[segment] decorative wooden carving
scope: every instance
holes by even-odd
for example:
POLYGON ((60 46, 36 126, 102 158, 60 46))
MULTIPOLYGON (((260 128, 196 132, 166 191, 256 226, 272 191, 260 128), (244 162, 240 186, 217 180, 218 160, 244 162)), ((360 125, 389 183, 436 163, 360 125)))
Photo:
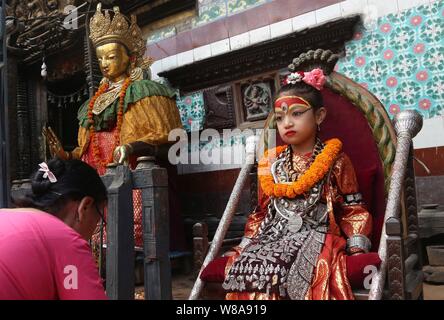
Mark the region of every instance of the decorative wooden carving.
POLYGON ((272 92, 271 87, 269 82, 260 82, 256 83, 245 84, 241 87, 241 91, 243 107, 244 115, 244 121, 253 121, 264 120, 268 115, 271 109, 272 97, 272 92))
POLYGON ((31 154, 30 162, 31 168, 34 168, 37 164, 39 160, 41 160, 39 153, 39 143, 38 139, 39 133, 37 129, 38 124, 37 121, 37 112, 39 112, 37 101, 37 90, 36 85, 38 84, 34 82, 29 84, 27 89, 28 101, 29 114, 30 124, 30 130, 29 135, 31 154))
POLYGON ((230 128, 235 126, 235 118, 233 96, 233 90, 231 86, 224 86, 220 87, 214 87, 203 90, 206 118, 204 127, 209 128, 219 129, 226 128, 230 128))
POLYGON ((252 46, 200 61, 168 71, 160 73, 159 76, 167 78, 171 84, 185 92, 188 92, 221 84, 274 70, 278 70, 287 67, 293 58, 305 51, 317 48, 328 49, 334 52, 342 52, 344 48, 344 43, 352 38, 355 27, 360 20, 359 15, 326 23, 323 25, 297 32, 252 46))
POLYGON ((17 179, 24 179, 29 178, 31 171, 30 163, 31 163, 30 129, 29 116, 29 109, 27 95, 28 95, 26 78, 24 74, 20 72, 18 75, 17 84, 17 128, 18 138, 17 145, 18 159, 20 159, 17 164, 17 179))
POLYGON ((64 9, 66 5, 72 5, 76 1, 44 0, 21 1, 11 0, 7 10, 9 15, 15 17, 24 29, 9 38, 8 45, 10 49, 20 52, 24 62, 30 64, 42 59, 43 55, 49 55, 64 49, 68 49, 78 43, 78 39, 77 35, 83 28, 83 24, 84 20, 79 19, 79 25, 77 29, 64 28, 64 20, 66 16, 64 9))
POLYGON ((386 222, 387 240, 387 266, 388 272, 389 294, 389 298, 392 300, 398 300, 405 299, 405 278, 404 261, 405 261, 404 254, 404 247, 403 240, 401 236, 402 225, 399 219, 391 218, 386 222))
POLYGON ((418 223, 418 215, 416 193, 415 178, 413 166, 413 146, 411 146, 409 161, 407 165, 407 169, 405 181, 405 199, 407 214, 407 230, 408 234, 414 234, 418 235, 419 228, 418 223))

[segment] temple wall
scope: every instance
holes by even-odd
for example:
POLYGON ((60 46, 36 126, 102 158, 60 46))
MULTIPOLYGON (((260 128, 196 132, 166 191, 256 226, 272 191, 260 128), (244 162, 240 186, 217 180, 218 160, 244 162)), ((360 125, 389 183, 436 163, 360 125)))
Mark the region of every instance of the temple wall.
MULTIPOLYGON (((367 88, 381 100, 390 116, 402 110, 415 109, 424 116, 424 127, 414 140, 415 156, 425 164, 429 171, 415 161, 415 169, 419 184, 431 186, 420 194, 420 203, 438 202, 444 205, 444 194, 441 186, 444 181, 444 122, 443 118, 444 96, 444 0, 357 0, 337 1, 331 0, 303 1, 276 0, 272 1, 199 0, 198 12, 188 12, 162 23, 158 23, 159 29, 146 27, 148 54, 157 59, 152 67, 153 79, 163 81, 158 75, 159 73, 230 52, 301 30, 319 25, 332 20, 361 13, 364 25, 346 45, 346 56, 339 61, 336 69, 367 88)), ((180 94, 177 101, 181 112, 182 121, 188 132, 201 130, 205 121, 205 104, 202 92, 197 91, 187 95, 180 94)), ((217 150, 221 155, 232 152, 246 142, 242 134, 235 138, 214 140, 189 149, 190 157, 204 150, 217 150)), ((196 165, 179 165, 179 174, 188 175, 189 181, 197 174, 207 174, 210 181, 218 171, 240 169, 241 163, 226 165, 200 163, 196 165)))

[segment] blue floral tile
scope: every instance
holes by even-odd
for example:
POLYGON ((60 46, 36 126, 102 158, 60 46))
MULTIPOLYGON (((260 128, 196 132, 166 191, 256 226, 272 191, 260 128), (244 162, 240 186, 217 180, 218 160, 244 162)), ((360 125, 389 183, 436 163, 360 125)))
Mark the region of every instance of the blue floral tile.
POLYGON ((215 20, 227 16, 227 7, 226 0, 214 0, 210 1, 206 0, 200 0, 199 3, 199 15, 194 22, 196 26, 202 25, 211 22, 215 20))
POLYGON ((409 9, 397 14, 391 14, 379 19, 376 27, 370 30, 361 30, 356 33, 354 39, 346 45, 346 57, 340 60, 337 67, 339 71, 366 87, 378 97, 385 106, 388 112, 393 115, 402 110, 411 109, 417 110, 426 118, 438 116, 444 113, 444 0, 440 0, 430 4, 409 9))
POLYGON ((180 114, 182 123, 184 128, 187 132, 195 131, 199 131, 203 129, 203 125, 205 120, 205 113, 203 93, 201 92, 196 92, 182 97, 178 97, 176 101, 180 114))
POLYGON ((228 14, 234 14, 239 12, 264 3, 268 1, 266 0, 227 0, 228 14))
POLYGON ((173 36, 176 35, 176 30, 175 26, 169 26, 164 28, 163 28, 154 32, 150 34, 147 40, 148 44, 154 43, 173 36))

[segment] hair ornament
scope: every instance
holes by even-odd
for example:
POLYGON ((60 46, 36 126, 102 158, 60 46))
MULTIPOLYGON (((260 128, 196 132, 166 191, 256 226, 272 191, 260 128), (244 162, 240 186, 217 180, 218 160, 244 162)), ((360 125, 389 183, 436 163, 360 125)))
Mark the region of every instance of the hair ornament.
POLYGON ((56 183, 57 182, 57 178, 56 177, 45 162, 43 162, 39 164, 40 168, 39 171, 44 172, 43 177, 45 179, 50 179, 48 180, 52 183, 56 183))
POLYGON ((300 72, 293 72, 288 75, 284 81, 284 84, 293 84, 293 85, 302 81, 318 90, 322 90, 326 81, 326 78, 322 69, 318 68, 316 68, 311 71, 307 72, 298 71, 300 72))

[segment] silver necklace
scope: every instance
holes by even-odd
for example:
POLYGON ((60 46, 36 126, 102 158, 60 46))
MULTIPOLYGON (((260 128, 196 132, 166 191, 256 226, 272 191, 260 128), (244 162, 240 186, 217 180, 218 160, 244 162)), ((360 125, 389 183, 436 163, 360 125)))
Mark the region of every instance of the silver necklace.
MULTIPOLYGON (((322 192, 322 188, 325 180, 323 179, 311 188, 307 199, 303 199, 299 198, 295 199, 289 199, 285 197, 277 198, 273 198, 273 205, 280 216, 288 221, 288 230, 294 233, 298 232, 302 227, 304 219, 314 221, 307 216, 313 211, 316 204, 320 199, 322 192)), ((282 153, 280 158, 271 165, 271 170, 275 183, 282 181, 290 182, 298 176, 293 168, 293 162, 291 146, 288 146, 287 150, 283 153, 282 153), (290 169, 288 173, 285 171, 284 167, 290 169)), ((318 139, 317 139, 310 163, 311 164, 319 153, 323 150, 324 144, 318 139)))

